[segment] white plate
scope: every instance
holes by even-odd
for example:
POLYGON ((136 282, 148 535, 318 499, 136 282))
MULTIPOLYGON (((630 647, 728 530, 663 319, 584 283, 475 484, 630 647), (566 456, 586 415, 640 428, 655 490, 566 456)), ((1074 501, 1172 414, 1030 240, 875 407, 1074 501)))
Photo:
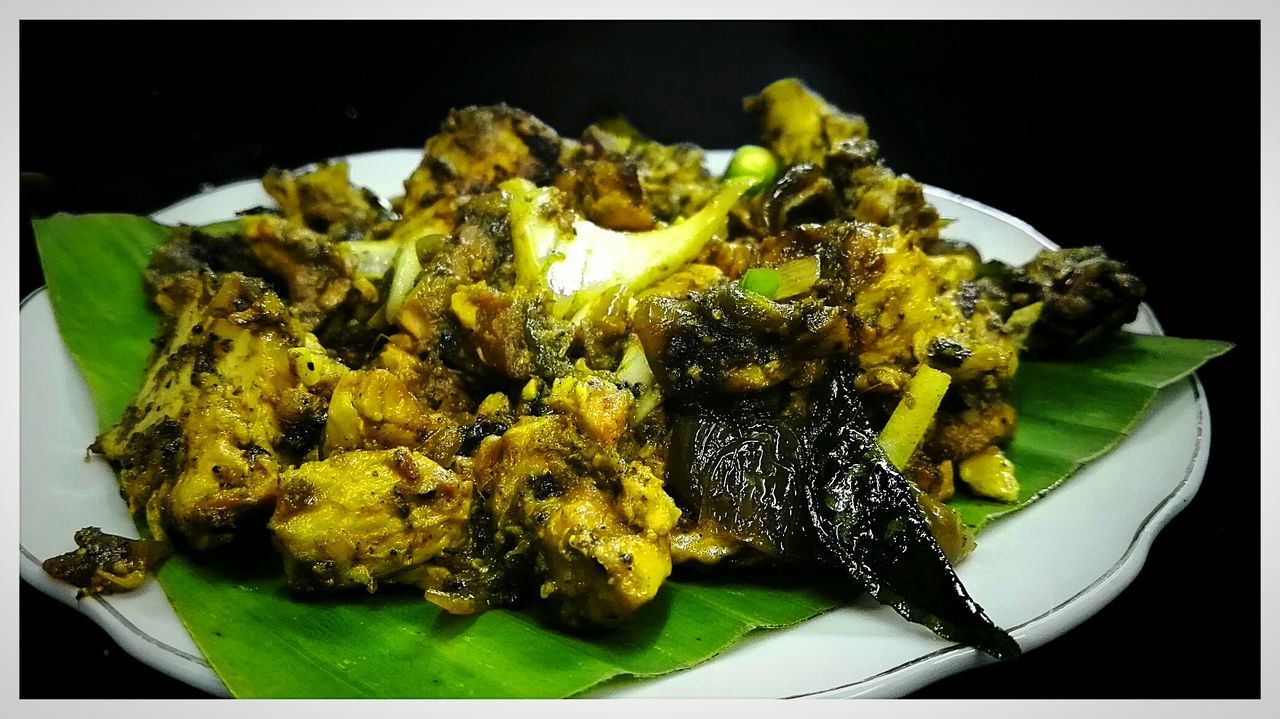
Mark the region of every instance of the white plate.
MULTIPOLYGON (((1200 386, 1194 377, 1164 391, 1146 418, 1127 440, 1043 500, 990 527, 979 537, 979 549, 957 569, 962 581, 995 622, 1009 630, 1025 650, 1031 650, 1079 624, 1118 594, 1137 575, 1156 533, 1192 498, 1203 475, 1208 452, 1209 415, 1200 386)), ((85 456, 97 428, 88 389, 60 340, 46 292, 38 292, 22 306, 20 325, 21 389, 21 576, 31 585, 92 617, 128 652, 150 666, 216 695, 228 692, 199 653, 154 580, 132 594, 76 601, 73 589, 51 580, 40 570, 39 560, 69 550, 74 530, 90 525, 132 536, 135 531, 118 493, 115 477, 103 461, 85 456)), ((598 696, 685 697, 901 696, 942 677, 991 660, 972 649, 949 644, 867 600, 788 629, 755 633, 710 662, 656 679, 622 681, 591 693, 598 696)), ((929 187, 926 194, 944 216, 956 219, 944 235, 974 242, 984 255, 1020 264, 1050 242, 1027 224, 994 209, 939 189, 929 187)), ((197 224, 228 219, 239 209, 271 203, 255 179, 227 185, 188 199, 154 215, 159 222, 197 224)), ((402 181, 420 161, 420 150, 391 150, 348 157, 353 181, 388 197, 402 192, 402 181)), ((1160 334, 1160 327, 1145 305, 1132 330, 1160 334)), ((708 162, 716 172, 727 162, 727 152, 714 152, 708 162)))

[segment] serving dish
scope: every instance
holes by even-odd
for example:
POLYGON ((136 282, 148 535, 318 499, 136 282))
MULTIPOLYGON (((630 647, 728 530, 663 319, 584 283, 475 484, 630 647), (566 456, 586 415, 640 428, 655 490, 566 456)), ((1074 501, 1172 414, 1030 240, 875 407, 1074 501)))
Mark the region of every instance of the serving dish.
MULTIPOLYGON (((1205 469, 1209 434, 1208 408, 1194 377, 1166 389, 1130 438, 1042 501, 996 523, 979 536, 979 549, 957 568, 960 577, 996 623, 1009 629, 1025 650, 1031 650, 1083 621, 1133 580, 1157 531, 1193 496, 1205 469)), ((54 582, 40 570, 39 560, 66 550, 73 530, 94 524, 109 532, 134 533, 107 464, 84 453, 98 429, 87 388, 59 339, 47 295, 39 292, 24 303, 21 315, 21 574, 27 582, 88 614, 139 660, 215 695, 228 693, 187 634, 155 581, 128 595, 76 601, 74 589, 54 582)), ((949 645, 867 600, 787 629, 755 633, 716 658, 694 668, 652 679, 613 681, 590 691, 591 696, 901 696, 940 677, 989 661, 972 649, 949 645)), ((1050 242, 1028 225, 994 209, 935 187, 926 192, 943 216, 956 219, 943 236, 974 242, 984 255, 1021 264, 1050 242)), ((237 210, 270 202, 255 179, 212 189, 152 215, 158 222, 200 224, 231 218, 237 210)), ((383 195, 393 195, 422 156, 418 150, 393 150, 349 156, 352 180, 383 195)), ((1153 314, 1145 306, 1129 330, 1161 333, 1153 314)), ((719 172, 730 157, 728 151, 709 154, 710 170, 719 172)))

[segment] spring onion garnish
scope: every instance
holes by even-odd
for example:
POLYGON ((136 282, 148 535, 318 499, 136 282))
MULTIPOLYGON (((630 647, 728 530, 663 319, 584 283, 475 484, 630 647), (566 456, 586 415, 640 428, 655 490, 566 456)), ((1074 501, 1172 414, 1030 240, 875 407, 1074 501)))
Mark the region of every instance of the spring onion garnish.
POLYGON ((879 442, 886 456, 895 468, 902 469, 914 454, 934 417, 951 380, 950 375, 920 363, 892 415, 879 435, 879 442))
POLYGON ((776 268, 780 278, 780 283, 773 299, 784 299, 808 293, 820 278, 820 263, 817 256, 808 256, 789 261, 776 268))
POLYGON ((751 145, 744 145, 735 152, 724 174, 724 179, 747 177, 755 180, 747 194, 753 194, 772 183, 777 176, 779 168, 777 161, 769 150, 762 147, 751 145))
POLYGON ((751 268, 743 275, 740 281, 740 286, 746 290, 763 296, 773 300, 777 295, 782 282, 782 276, 779 270, 770 268, 751 268))

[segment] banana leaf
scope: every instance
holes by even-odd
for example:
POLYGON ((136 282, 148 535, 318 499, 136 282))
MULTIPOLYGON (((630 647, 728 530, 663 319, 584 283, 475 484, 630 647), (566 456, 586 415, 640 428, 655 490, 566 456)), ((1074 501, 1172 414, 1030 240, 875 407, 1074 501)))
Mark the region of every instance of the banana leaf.
MULTIPOLYGON (((659 675, 706 661, 752 630, 793 625, 850 600, 849 589, 805 583, 793 577, 682 577, 669 582, 656 599, 625 627, 592 636, 564 633, 531 611, 497 610, 466 618, 448 616, 409 590, 304 600, 287 592, 278 561, 268 550, 254 554, 230 548, 198 557, 178 555, 165 562, 157 576, 176 612, 230 692, 236 697, 562 697, 579 693, 613 677, 659 675)), ((1014 392, 1020 415, 1017 437, 1009 450, 1024 488, 1018 502, 1004 505, 961 496, 955 502, 966 522, 977 528, 1036 499, 1119 442, 1141 417, 1157 392, 1231 347, 1228 343, 1128 335, 1103 354, 1079 363, 1023 362, 1014 392)), ((50 298, 62 338, 87 380, 102 429, 114 425, 138 388, 158 323, 141 288, 140 276, 152 249, 164 240, 170 229, 143 218, 124 215, 55 215, 33 223, 50 298)))
POLYGON ((1005 454, 1015 466, 1020 492, 1016 502, 1002 503, 961 493, 948 503, 958 511, 963 521, 974 530, 1032 503, 1066 480, 1087 462, 1096 459, 1117 445, 1141 420, 1160 390, 1184 378, 1205 362, 1228 351, 1233 345, 1227 342, 1122 333, 1104 352, 1066 362, 1021 361, 1014 383, 1012 401, 1018 412, 1017 430, 1005 454))

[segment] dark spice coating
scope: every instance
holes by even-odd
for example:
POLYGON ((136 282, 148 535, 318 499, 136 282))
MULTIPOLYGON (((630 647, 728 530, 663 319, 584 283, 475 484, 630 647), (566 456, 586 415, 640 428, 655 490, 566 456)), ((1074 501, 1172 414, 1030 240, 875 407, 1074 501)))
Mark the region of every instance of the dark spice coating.
POLYGON ((166 543, 143 539, 137 540, 105 533, 96 527, 86 527, 76 532, 73 539, 79 548, 68 553, 49 558, 41 564, 44 571, 79 588, 77 598, 93 594, 107 594, 134 589, 141 584, 147 573, 152 570, 172 552, 172 547, 166 543))

